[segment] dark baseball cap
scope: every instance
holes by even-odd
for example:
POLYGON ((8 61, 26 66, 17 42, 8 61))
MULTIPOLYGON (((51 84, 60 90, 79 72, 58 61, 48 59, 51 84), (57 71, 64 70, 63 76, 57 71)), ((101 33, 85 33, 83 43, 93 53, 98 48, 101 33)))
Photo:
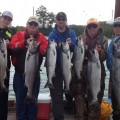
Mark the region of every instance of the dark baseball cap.
POLYGON ((56 19, 61 18, 63 18, 67 20, 67 17, 65 13, 63 12, 59 12, 58 14, 57 12, 56 19))

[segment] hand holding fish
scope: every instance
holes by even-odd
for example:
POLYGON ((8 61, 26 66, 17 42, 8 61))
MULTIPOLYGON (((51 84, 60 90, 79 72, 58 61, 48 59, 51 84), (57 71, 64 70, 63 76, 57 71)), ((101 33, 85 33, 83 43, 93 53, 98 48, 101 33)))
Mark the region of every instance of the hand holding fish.
POLYGON ((24 45, 27 47, 28 47, 30 43, 33 39, 34 38, 28 38, 28 39, 24 41, 24 45))
POLYGON ((97 45, 96 43, 96 48, 95 48, 99 53, 102 49, 102 46, 101 45, 97 45))
POLYGON ((9 40, 7 40, 9 39, 5 40, 7 47, 9 44, 9 40))
POLYGON ((84 38, 82 37, 84 36, 80 35, 76 38, 80 40, 84 38))
POLYGON ((67 38, 66 41, 66 43, 67 41, 70 46, 72 42, 71 38, 67 38))

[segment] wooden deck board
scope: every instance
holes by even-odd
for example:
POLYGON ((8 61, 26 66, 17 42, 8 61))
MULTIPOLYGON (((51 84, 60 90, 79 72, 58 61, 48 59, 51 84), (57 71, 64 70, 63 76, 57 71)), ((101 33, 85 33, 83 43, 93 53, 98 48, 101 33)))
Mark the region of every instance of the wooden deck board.
MULTIPOLYGON (((9 111, 8 114, 8 120, 16 120, 16 116, 15 111, 11 110, 13 111, 9 111)), ((65 114, 65 119, 63 120, 75 120, 75 119, 74 115, 71 115, 65 114)), ((52 116, 53 115, 50 115, 50 119, 48 120, 54 120, 52 116)))

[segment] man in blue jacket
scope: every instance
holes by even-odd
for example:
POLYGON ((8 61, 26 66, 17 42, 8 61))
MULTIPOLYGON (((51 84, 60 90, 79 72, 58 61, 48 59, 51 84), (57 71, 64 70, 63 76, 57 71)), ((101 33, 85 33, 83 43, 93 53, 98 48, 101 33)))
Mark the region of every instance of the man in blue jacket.
MULTIPOLYGON (((54 28, 49 35, 48 41, 49 40, 54 40, 56 42, 57 48, 57 58, 55 74, 56 75, 53 79, 54 89, 50 89, 50 93, 52 98, 52 108, 53 112, 54 120, 64 120, 63 109, 64 108, 63 101, 63 79, 61 70, 60 65, 60 54, 62 42, 66 42, 67 41, 70 46, 70 51, 73 52, 76 39, 76 35, 74 31, 69 28, 68 29, 67 22, 67 17, 65 13, 63 12, 59 12, 56 16, 56 23, 54 28)), ((70 97, 68 94, 66 98, 70 97)))
POLYGON ((117 102, 114 91, 112 87, 112 63, 113 49, 113 44, 116 43, 120 42, 120 17, 117 17, 114 22, 113 25, 114 36, 113 39, 110 44, 108 50, 108 56, 106 62, 107 67, 110 72, 110 76, 111 90, 111 96, 113 111, 113 120, 119 120, 120 118, 120 112, 117 108, 118 104, 117 106, 117 102))

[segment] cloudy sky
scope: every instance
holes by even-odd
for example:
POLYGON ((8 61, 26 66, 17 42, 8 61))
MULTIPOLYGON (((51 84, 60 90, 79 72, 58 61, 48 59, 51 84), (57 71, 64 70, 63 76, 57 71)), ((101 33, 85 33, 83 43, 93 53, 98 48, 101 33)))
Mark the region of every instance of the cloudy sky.
POLYGON ((68 24, 74 24, 81 25, 85 25, 87 20, 91 17, 95 17, 101 21, 108 21, 112 20, 114 16, 113 17, 115 6, 115 0, 18 0, 0 0, 0 12, 2 12, 6 10, 10 10, 13 13, 14 17, 13 24, 11 25, 16 26, 16 25, 21 26, 25 26, 27 21, 28 17, 33 15, 33 6, 35 11, 42 5, 47 8, 48 13, 49 12, 53 12, 55 14, 56 14, 61 11, 65 12, 67 14, 68 18, 68 24))

